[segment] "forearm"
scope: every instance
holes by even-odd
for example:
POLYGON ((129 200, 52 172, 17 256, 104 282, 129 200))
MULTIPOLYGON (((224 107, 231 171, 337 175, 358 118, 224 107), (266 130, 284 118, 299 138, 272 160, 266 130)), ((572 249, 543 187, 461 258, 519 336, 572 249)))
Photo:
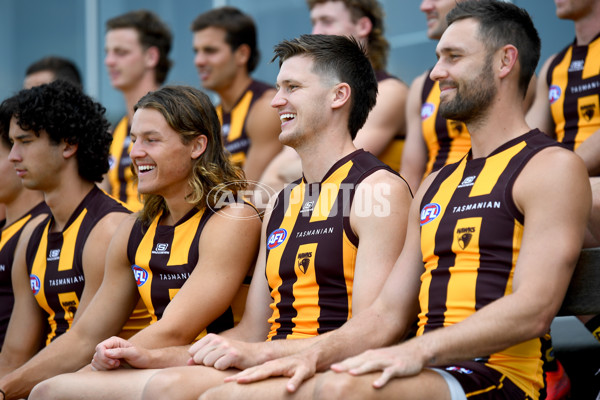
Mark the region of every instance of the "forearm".
POLYGON ((426 365, 445 365, 453 362, 473 359, 479 357, 484 357, 531 339, 542 336, 548 330, 551 319, 549 314, 541 303, 538 307, 522 306, 525 302, 516 296, 509 295, 499 299, 478 311, 459 323, 439 329, 412 339, 410 345, 418 346, 426 361, 426 365))
POLYGON ((367 310, 348 321, 342 328, 332 332, 321 340, 303 351, 301 355, 314 360, 318 371, 326 370, 332 364, 361 353, 367 350, 394 344, 403 338, 408 329, 408 325, 400 326, 401 317, 391 319, 381 313, 371 312, 367 310))
POLYGON ((36 355, 18 368, 11 372, 0 380, 0 388, 6 392, 6 399, 17 399, 26 398, 34 386, 38 383, 44 380, 63 373, 74 372, 89 363, 93 356, 94 345, 79 340, 65 341, 59 341, 59 338, 49 346, 43 349, 36 355))
POLYGON ((158 369, 188 365, 188 362, 191 358, 188 351, 190 346, 172 346, 174 347, 169 347, 157 349, 153 349, 149 351, 149 364, 148 369, 158 369))

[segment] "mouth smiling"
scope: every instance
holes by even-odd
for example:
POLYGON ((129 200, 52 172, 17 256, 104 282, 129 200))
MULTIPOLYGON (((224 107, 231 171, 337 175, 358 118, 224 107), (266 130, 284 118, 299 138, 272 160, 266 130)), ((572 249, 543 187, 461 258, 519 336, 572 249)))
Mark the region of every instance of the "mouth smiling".
POLYGON ((282 124, 290 121, 296 118, 296 114, 290 113, 284 113, 280 115, 280 119, 282 124))

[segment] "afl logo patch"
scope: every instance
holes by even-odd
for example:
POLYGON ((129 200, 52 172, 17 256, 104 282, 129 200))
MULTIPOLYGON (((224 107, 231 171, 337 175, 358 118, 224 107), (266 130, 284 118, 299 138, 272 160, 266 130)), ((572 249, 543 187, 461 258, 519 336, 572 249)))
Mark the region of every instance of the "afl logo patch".
POLYGON ((555 85, 551 85, 549 89, 548 96, 550 104, 552 104, 558 100, 561 96, 561 89, 559 86, 555 85))
POLYGON ((430 117, 433 113, 435 109, 435 106, 431 103, 424 103, 421 108, 421 119, 424 120, 430 117))
POLYGON ((41 283, 39 278, 35 275, 31 274, 30 277, 30 283, 31 289, 34 295, 37 295, 39 292, 41 288, 41 283))
POLYGON ((281 228, 274 231, 270 234, 267 242, 267 246, 269 250, 273 249, 277 247, 283 243, 287 237, 287 232, 285 229, 281 228))
POLYGON ((420 220, 420 225, 422 226, 432 221, 437 218, 440 214, 441 210, 441 208, 438 204, 434 203, 429 203, 422 208, 420 220))
POLYGON ((148 272, 142 268, 136 265, 134 265, 130 268, 132 268, 135 280, 138 287, 142 286, 147 281, 148 277, 148 272))

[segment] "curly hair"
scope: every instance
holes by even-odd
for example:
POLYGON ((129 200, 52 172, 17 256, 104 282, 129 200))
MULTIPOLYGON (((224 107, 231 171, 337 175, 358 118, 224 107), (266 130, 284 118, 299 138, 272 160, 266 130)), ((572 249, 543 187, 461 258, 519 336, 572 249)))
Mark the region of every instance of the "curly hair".
POLYGON ((163 84, 173 63, 168 57, 170 51, 172 46, 172 34, 168 26, 154 13, 148 10, 141 9, 129 12, 109 19, 106 23, 106 27, 107 31, 115 29, 131 28, 137 31, 140 43, 144 49, 155 47, 159 50, 159 59, 155 69, 156 81, 159 85, 163 84))
POLYGON ((86 181, 95 182, 101 182, 109 167, 109 148, 112 141, 112 136, 109 130, 109 123, 105 117, 105 108, 85 94, 79 88, 64 80, 59 80, 45 84, 30 89, 22 90, 12 97, 5 100, 0 106, 0 116, 1 134, 7 137, 11 118, 15 116, 18 126, 26 131, 33 131, 38 138, 42 131, 46 132, 51 143, 58 144, 62 141, 77 146, 76 157, 80 177, 86 181))
POLYGON ((316 5, 326 3, 332 1, 342 1, 350 13, 353 24, 363 17, 367 17, 371 21, 372 27, 371 31, 368 36, 368 56, 375 71, 384 70, 387 64, 388 55, 390 46, 384 35, 384 20, 385 14, 381 5, 377 0, 306 0, 310 10, 316 5))
MULTIPOLYGON (((185 199, 191 204, 200 209, 207 207, 214 207, 219 200, 207 195, 213 190, 227 184, 227 189, 235 196, 247 186, 243 171, 237 166, 232 164, 224 148, 221 135, 221 126, 215 109, 208 96, 198 89, 187 86, 166 86, 156 91, 150 92, 139 100, 133 109, 153 109, 161 113, 170 127, 179 134, 182 143, 186 145, 201 135, 207 136, 207 146, 203 154, 192 162, 192 171, 189 181, 191 192, 185 199)), ((166 201, 162 196, 155 194, 144 194, 144 205, 139 217, 144 225, 149 225, 161 211, 168 211, 166 201)))
POLYGON ((226 6, 210 10, 200 15, 192 22, 191 29, 193 33, 212 27, 222 29, 227 33, 225 39, 233 52, 241 45, 246 44, 250 50, 250 55, 246 66, 248 73, 253 72, 259 61, 260 57, 260 53, 257 46, 257 33, 255 24, 253 20, 250 16, 245 14, 238 9, 230 6, 226 6))

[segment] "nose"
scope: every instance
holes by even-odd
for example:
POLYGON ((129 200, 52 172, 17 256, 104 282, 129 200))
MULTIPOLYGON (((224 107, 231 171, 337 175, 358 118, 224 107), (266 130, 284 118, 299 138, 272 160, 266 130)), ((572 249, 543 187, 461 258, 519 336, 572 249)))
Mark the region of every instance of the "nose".
POLYGON ((317 21, 313 24, 312 29, 312 34, 326 34, 324 27, 323 29, 323 24, 317 21))
POLYGON ((133 160, 141 158, 143 158, 146 154, 141 143, 141 139, 139 140, 135 140, 137 141, 131 143, 130 148, 130 158, 133 160))
POLYGON ((286 99, 281 95, 282 91, 280 88, 276 93, 271 101, 271 107, 276 108, 280 107, 286 104, 286 99))
POLYGON ((110 66, 114 64, 114 58, 111 52, 106 52, 105 55, 104 59, 104 63, 106 66, 110 66))
POLYGON ((430 79, 434 81, 438 81, 443 79, 447 77, 447 72, 445 68, 443 67, 442 58, 439 58, 437 62, 433 68, 430 73, 430 79))
POLYGON ((19 162, 22 161, 22 156, 21 158, 20 150, 16 144, 13 144, 10 151, 8 156, 8 160, 13 163, 19 162))
POLYGON ((431 0, 423 0, 421 3, 420 7, 420 11, 425 12, 429 12, 433 10, 434 8, 434 2, 431 0))
POLYGON ((195 51, 194 62, 195 66, 200 67, 206 65, 206 58, 203 52, 199 51, 197 51, 196 53, 195 51))

